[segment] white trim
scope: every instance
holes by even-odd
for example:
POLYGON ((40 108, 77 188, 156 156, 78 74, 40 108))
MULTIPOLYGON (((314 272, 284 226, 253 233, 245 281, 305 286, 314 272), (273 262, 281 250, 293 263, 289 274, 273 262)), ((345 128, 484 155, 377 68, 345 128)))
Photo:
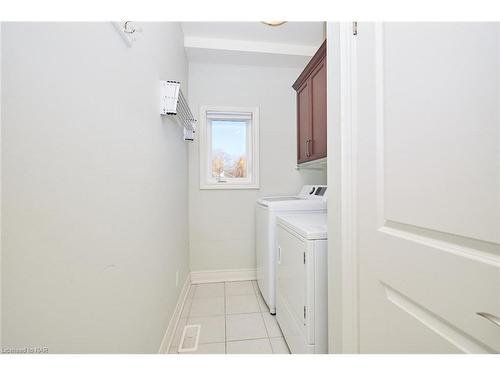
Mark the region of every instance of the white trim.
POLYGON ((327 60, 328 68, 328 133, 329 155, 334 156, 328 165, 328 187, 334 191, 328 203, 329 221, 328 230, 330 234, 329 246, 329 353, 359 353, 359 325, 357 247, 356 240, 356 167, 357 161, 356 138, 357 122, 356 118, 357 108, 356 98, 357 76, 357 40, 360 36, 353 36, 353 25, 350 21, 337 24, 328 23, 328 55, 327 60), (335 86, 340 82, 340 93, 335 86), (335 113, 335 109, 340 113, 340 120, 335 113))
POLYGON ((343 101, 341 115, 343 117, 341 141, 342 145, 342 197, 343 201, 342 218, 342 263, 343 309, 344 328, 343 353, 359 353, 359 310, 357 230, 357 109, 357 43, 359 36, 359 24, 357 25, 358 35, 353 37, 352 30, 352 22, 344 26, 343 38, 345 42, 345 48, 341 50, 341 54, 345 56, 345 62, 341 67, 341 75, 345 74, 347 81, 341 95, 343 101))
POLYGON ((199 171, 200 189, 204 190, 207 189, 213 190, 224 189, 260 189, 259 178, 259 168, 260 164, 259 157, 259 107, 232 107, 203 105, 200 109, 200 114, 199 118, 200 122, 199 139, 199 171), (232 113, 251 113, 252 115, 250 132, 251 136, 247 140, 251 149, 248 162, 248 172, 249 176, 246 183, 241 181, 235 183, 230 181, 218 183, 212 183, 207 180, 209 161, 207 157, 207 153, 210 146, 210 141, 207 132, 207 111, 213 112, 232 113))
POLYGON ((275 54, 282 55, 301 56, 310 57, 314 55, 318 47, 316 46, 278 43, 225 39, 187 36, 184 39, 184 46, 187 50, 188 48, 206 50, 206 49, 226 51, 275 54))
POLYGON ((234 269, 218 270, 196 271, 191 271, 191 280, 192 284, 198 284, 218 282, 244 281, 251 280, 256 280, 256 268, 250 269, 234 269))
POLYGON ((184 305, 189 293, 188 293, 191 286, 191 278, 189 274, 188 274, 180 294, 173 314, 170 320, 169 324, 162 340, 160 346, 158 353, 161 354, 167 354, 173 340, 176 329, 179 322, 184 305))

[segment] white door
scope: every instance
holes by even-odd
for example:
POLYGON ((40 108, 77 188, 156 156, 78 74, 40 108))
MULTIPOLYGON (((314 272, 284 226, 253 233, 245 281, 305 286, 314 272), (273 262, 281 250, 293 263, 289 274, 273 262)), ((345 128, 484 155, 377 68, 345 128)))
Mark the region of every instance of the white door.
POLYGON ((364 353, 483 353, 500 352, 500 29, 499 23, 394 23, 384 24, 360 23, 353 44, 354 81, 353 110, 354 141, 355 239, 357 273, 358 351, 364 353))

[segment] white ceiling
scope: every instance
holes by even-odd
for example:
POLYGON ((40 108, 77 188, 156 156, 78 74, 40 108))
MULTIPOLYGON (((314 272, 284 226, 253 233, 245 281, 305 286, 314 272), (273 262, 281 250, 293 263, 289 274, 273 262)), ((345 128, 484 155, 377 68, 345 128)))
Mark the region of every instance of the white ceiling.
POLYGON ((182 23, 184 33, 184 45, 189 62, 198 62, 271 66, 295 67, 303 68, 324 40, 324 22, 289 22, 277 27, 271 27, 259 22, 186 22, 182 23))
POLYGON ((319 47, 325 38, 324 34, 325 22, 288 22, 280 26, 275 27, 271 27, 260 22, 183 22, 182 26, 185 36, 190 37, 220 38, 224 39, 254 41, 262 42, 304 45, 319 47))

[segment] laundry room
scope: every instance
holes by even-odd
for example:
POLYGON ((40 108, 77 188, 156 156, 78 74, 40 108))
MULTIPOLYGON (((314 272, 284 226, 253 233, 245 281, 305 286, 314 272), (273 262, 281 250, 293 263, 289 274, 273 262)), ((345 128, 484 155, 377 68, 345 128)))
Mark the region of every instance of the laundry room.
POLYGON ((317 354, 399 354, 500 353, 500 135, 500 23, 435 22, 281 21, 144 21, 132 20, 81 22, 0 22, 1 144, 1 256, 0 341, 4 354, 160 354, 161 359, 184 361, 187 354, 214 354, 230 361, 239 354, 268 354, 271 361, 302 354, 321 359, 317 354))
MULTIPOLYGON (((326 242, 326 141, 326 22, 213 22, 143 23, 130 21, 87 24, 4 23, 2 27, 3 49, 3 113, 4 139, 5 224, 15 217, 18 205, 33 205, 32 198, 11 191, 26 182, 17 171, 38 181, 38 194, 45 194, 38 204, 50 204, 52 215, 41 209, 31 213, 33 220, 46 222, 28 235, 9 237, 28 253, 41 246, 49 246, 54 256, 64 258, 91 247, 90 242, 100 241, 106 248, 97 259, 87 252, 85 262, 74 260, 75 273, 87 277, 93 268, 97 276, 85 285, 64 288, 67 275, 57 270, 40 282, 60 283, 59 288, 47 287, 43 293, 47 299, 56 298, 56 310, 67 311, 92 309, 92 304, 68 305, 61 296, 97 290, 91 300, 103 302, 94 322, 81 320, 85 340, 68 342, 71 324, 49 315, 33 328, 16 308, 4 311, 4 343, 51 342, 50 352, 155 352, 183 354, 291 353, 280 325, 277 295, 279 259, 288 260, 288 255, 275 250, 277 219, 284 215, 319 214, 326 242), (114 282, 133 283, 130 290, 140 289, 151 306, 133 306, 111 321, 109 313, 130 298, 122 291, 115 295, 116 300, 106 300, 114 282), (29 130, 30 122, 14 114, 20 92, 26 89, 35 75, 37 84, 22 94, 29 103, 35 96, 44 98, 29 105, 44 126, 32 130, 38 136, 21 141, 21 129, 29 130), (139 339, 96 344, 97 330, 119 330, 126 322, 139 339), (80 100, 67 99, 66 110, 57 114, 61 122, 53 121, 52 109, 62 92, 67 93, 78 83, 80 100), (29 50, 48 66, 30 67, 22 52, 29 50), (153 321, 146 330, 133 316, 148 315, 154 305, 153 321), (151 50, 153 43, 169 45, 176 58, 151 50), (9 159, 26 147, 30 147, 34 160, 9 159), (132 228, 125 209, 135 212, 138 227, 132 228), (67 233, 64 240, 49 236, 57 227, 67 233), (153 280, 166 286, 166 290, 145 287, 153 280), (93 97, 87 97, 97 79, 101 88, 93 97), (120 133, 103 123, 121 121, 120 133), (50 239, 35 247, 28 244, 48 235, 50 239), (85 232, 80 242, 74 242, 79 227, 85 232), (147 257, 143 258, 135 250, 140 244, 147 257), (138 126, 140 121, 154 122, 154 126, 138 126), (134 271, 134 263, 150 273, 134 271), (92 58, 107 50, 104 60, 92 58), (59 35, 71 35, 77 45, 59 35), (111 113, 111 103, 122 111, 111 113), (92 59, 83 64, 81 53, 92 59), (77 69, 81 78, 69 77, 77 69), (50 144, 50 153, 39 150, 50 144), (113 73, 107 69, 112 65, 119 67, 113 73), (43 327, 55 327, 50 334, 43 327), (44 165, 44 174, 35 174, 44 165), (83 187, 87 196, 79 195, 83 187)), ((24 298, 27 313, 44 308, 36 300, 14 290, 30 293, 17 259, 24 252, 10 253, 9 239, 5 244, 4 306, 20 306, 18 298, 24 298)), ((298 342, 296 352, 315 353, 314 342, 298 342)), ((27 265, 30 273, 39 274, 41 268, 27 265)), ((294 258, 304 262, 303 248, 294 258)), ((298 308, 305 315, 304 295, 298 308)), ((326 297, 324 293, 324 321, 326 333, 326 297)), ((37 261, 49 267, 49 257, 37 261)), ((328 352, 324 341, 321 351, 328 352)))
POLYGON ((231 353, 259 352, 264 353, 289 352, 276 319, 275 285, 276 251, 274 247, 276 218, 280 214, 314 211, 326 216, 326 26, 324 22, 250 23, 196 23, 183 23, 184 43, 189 64, 189 105, 198 116, 198 133, 194 142, 189 145, 189 227, 190 261, 192 289, 176 334, 170 346, 170 352, 191 352, 198 333, 195 329, 191 344, 183 334, 184 326, 201 326, 197 351, 210 350, 231 353), (314 114, 314 129, 310 118, 312 112, 309 102, 298 94, 309 81, 314 91, 314 105, 323 112, 314 114), (247 50, 230 50, 231 41, 221 38, 227 35, 239 40, 246 40, 247 50), (302 116, 304 122, 299 125, 298 116, 302 116), (218 338, 209 336, 218 330, 218 338), (216 39, 218 43, 206 41, 211 38, 216 39), (298 113, 297 102, 302 106, 298 113))

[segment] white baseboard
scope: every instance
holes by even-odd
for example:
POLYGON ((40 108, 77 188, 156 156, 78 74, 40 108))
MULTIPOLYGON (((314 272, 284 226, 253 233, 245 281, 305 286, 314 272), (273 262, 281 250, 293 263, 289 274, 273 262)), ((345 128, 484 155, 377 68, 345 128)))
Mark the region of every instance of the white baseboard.
POLYGON ((191 283, 194 284, 210 283, 215 282, 221 282, 256 280, 256 268, 250 269, 232 269, 220 270, 198 271, 191 271, 191 283))
POLYGON ((163 338, 158 353, 160 354, 164 354, 168 353, 168 350, 173 339, 185 302, 186 301, 191 284, 191 278, 189 274, 188 274, 180 294, 173 314, 163 338))

